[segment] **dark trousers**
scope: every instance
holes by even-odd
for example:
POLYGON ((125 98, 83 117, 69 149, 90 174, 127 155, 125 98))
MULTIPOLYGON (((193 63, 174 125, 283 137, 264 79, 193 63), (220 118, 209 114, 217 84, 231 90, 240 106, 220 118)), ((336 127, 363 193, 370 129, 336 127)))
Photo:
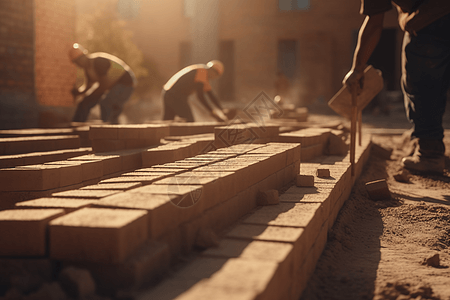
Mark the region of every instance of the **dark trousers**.
POLYGON ((403 44, 402 63, 402 87, 407 117, 414 126, 412 137, 427 140, 435 140, 442 141, 444 135, 443 132, 442 120, 446 104, 446 94, 450 84, 450 14, 448 14, 418 32, 416 36, 405 33, 403 44))
POLYGON ((194 122, 194 118, 190 107, 188 101, 188 95, 181 95, 167 91, 163 91, 162 94, 163 103, 164 111, 163 116, 163 120, 174 120, 176 115, 187 120, 187 122, 194 122))

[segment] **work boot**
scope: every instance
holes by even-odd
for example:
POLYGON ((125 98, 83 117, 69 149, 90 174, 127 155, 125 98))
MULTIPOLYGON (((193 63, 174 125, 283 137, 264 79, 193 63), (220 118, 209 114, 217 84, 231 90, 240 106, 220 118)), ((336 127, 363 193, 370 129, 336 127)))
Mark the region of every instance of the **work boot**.
POLYGON ((442 174, 444 170, 445 164, 445 146, 442 140, 428 139, 419 139, 417 146, 413 154, 409 156, 403 158, 401 165, 405 168, 414 171, 426 173, 437 173, 442 174))

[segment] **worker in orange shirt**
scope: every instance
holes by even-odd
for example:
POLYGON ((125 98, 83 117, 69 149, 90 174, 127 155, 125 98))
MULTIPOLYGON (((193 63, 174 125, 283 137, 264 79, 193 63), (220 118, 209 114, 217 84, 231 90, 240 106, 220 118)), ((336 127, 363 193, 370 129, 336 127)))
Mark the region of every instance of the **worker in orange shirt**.
POLYGON ((163 120, 173 120, 177 115, 189 122, 194 122, 192 111, 188 103, 188 97, 195 92, 199 100, 202 104, 210 113, 212 117, 221 122, 227 119, 219 102, 213 92, 209 81, 220 77, 224 71, 224 66, 219 60, 213 60, 205 64, 196 64, 185 67, 170 78, 163 88, 162 96, 164 108, 163 120), (219 110, 215 109, 206 100, 205 93, 219 110))

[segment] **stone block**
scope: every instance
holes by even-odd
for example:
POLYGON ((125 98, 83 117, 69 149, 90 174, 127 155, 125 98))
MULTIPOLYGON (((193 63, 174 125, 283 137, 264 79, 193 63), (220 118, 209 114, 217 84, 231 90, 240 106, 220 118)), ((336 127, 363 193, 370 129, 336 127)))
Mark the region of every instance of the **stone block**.
POLYGON ((46 163, 45 165, 55 166, 59 166, 60 172, 59 176, 60 182, 59 186, 64 187, 81 183, 83 180, 83 175, 82 168, 81 164, 77 162, 65 161, 57 161, 55 162, 46 163))
POLYGON ((147 230, 147 212, 144 210, 131 210, 99 208, 84 208, 67 215, 56 219, 50 222, 50 257, 57 260, 74 261, 84 261, 108 263, 121 263, 146 240, 148 235, 147 230))
POLYGON ((15 209, 13 210, 8 210, 0 211, 0 236, 2 237, 0 240, 0 256, 43 256, 46 254, 47 226, 50 221, 64 214, 64 210, 60 209, 15 209))
POLYGON ((142 183, 138 182, 126 182, 122 183, 101 183, 93 185, 91 185, 80 188, 80 190, 114 190, 125 191, 136 188, 142 186, 142 183))

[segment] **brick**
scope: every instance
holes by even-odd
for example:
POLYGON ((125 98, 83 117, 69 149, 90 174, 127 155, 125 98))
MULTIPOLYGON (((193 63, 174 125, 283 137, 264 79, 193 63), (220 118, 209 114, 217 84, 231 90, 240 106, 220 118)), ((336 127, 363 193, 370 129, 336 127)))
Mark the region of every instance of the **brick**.
POLYGON ((102 160, 97 159, 87 160, 80 160, 73 158, 75 159, 69 159, 69 161, 73 161, 80 164, 82 169, 82 171, 83 181, 87 181, 93 179, 101 178, 103 175, 103 164, 102 160))
POLYGON ((300 228, 288 227, 284 227, 264 225, 242 224, 238 224, 231 229, 227 234, 226 232, 226 237, 234 238, 255 240, 266 241, 273 241, 295 243, 300 237, 304 230, 305 229, 300 228))
POLYGON ((386 181, 385 179, 380 179, 382 180, 378 180, 366 183, 365 186, 370 198, 375 201, 384 200, 388 200, 392 198, 391 194, 386 181))
POLYGON ((314 176, 312 175, 304 175, 300 174, 296 176, 296 186, 301 187, 314 187, 314 176))
POLYGON ((65 212, 68 213, 82 208, 91 206, 96 200, 88 200, 76 198, 59 198, 46 197, 42 198, 19 202, 15 205, 17 209, 30 209, 35 208, 44 209, 48 208, 57 209, 64 209, 65 212))
POLYGON ((84 268, 90 271, 98 287, 98 293, 111 294, 111 292, 123 289, 129 289, 142 287, 151 284, 169 269, 170 259, 169 249, 167 245, 156 241, 146 241, 123 262, 115 264, 89 263, 78 263, 77 266, 84 268))
POLYGON ((114 190, 125 191, 142 186, 142 183, 138 182, 132 182, 130 183, 100 183, 95 185, 91 185, 80 188, 80 190, 114 190))
POLYGON ((119 151, 115 153, 111 153, 111 154, 116 155, 120 155, 122 158, 122 170, 124 171, 137 169, 142 167, 142 151, 140 150, 122 150, 124 151, 119 151))
POLYGON ((0 169, 0 191, 38 191, 54 189, 59 187, 60 183, 60 170, 59 166, 39 165, 33 165, 29 166, 23 166, 14 168, 0 169))
POLYGON ((50 221, 64 214, 64 210, 60 209, 15 209, 13 210, 8 210, 0 211, 0 235, 2 238, 0 241, 0 256, 42 256, 46 254, 47 226, 50 221))
POLYGON ((166 194, 159 195, 135 193, 126 192, 121 194, 114 195, 103 199, 95 203, 95 206, 102 207, 147 210, 147 220, 149 238, 157 238, 167 231, 174 229, 183 221, 188 213, 186 210, 181 209, 171 202, 179 199, 179 195, 170 195, 166 194))
POLYGON ((52 195, 53 197, 62 198, 73 198, 94 199, 99 199, 119 193, 119 191, 115 190, 83 190, 80 189, 76 190, 70 190, 61 192, 53 193, 52 195))
POLYGON ((153 184, 145 186, 129 191, 131 193, 137 193, 157 195, 176 195, 180 197, 172 201, 175 205, 181 208, 186 208, 191 206, 195 206, 195 204, 200 203, 203 209, 204 202, 203 204, 202 201, 204 198, 202 185, 170 185, 162 184, 160 185, 153 184))
POLYGON ((89 133, 89 137, 91 140, 106 139, 112 140, 114 139, 118 139, 118 127, 114 125, 91 125, 90 128, 89 133))
POLYGON ((50 222, 50 257, 54 259, 74 261, 86 261, 108 263, 118 263, 122 262, 147 239, 147 212, 143 210, 132 210, 97 208, 84 208, 77 211, 56 219, 50 222))
POLYGON ((92 147, 95 152, 109 152, 126 149, 126 141, 124 140, 119 140, 99 139, 94 139, 96 140, 92 140, 92 147))
POLYGON ((120 177, 116 177, 100 181, 101 184, 120 184, 118 183, 127 184, 131 184, 129 183, 135 184, 137 183, 143 185, 147 185, 159 180, 165 176, 118 176, 120 177))
POLYGON ((46 165, 53 166, 51 165, 58 166, 59 166, 60 173, 59 176, 60 181, 59 185, 60 187, 64 187, 81 183, 83 179, 82 167, 80 163, 68 161, 58 161, 54 162, 46 163, 46 165))
POLYGON ((326 168, 318 168, 316 172, 317 177, 322 178, 326 178, 330 177, 330 170, 326 168))

